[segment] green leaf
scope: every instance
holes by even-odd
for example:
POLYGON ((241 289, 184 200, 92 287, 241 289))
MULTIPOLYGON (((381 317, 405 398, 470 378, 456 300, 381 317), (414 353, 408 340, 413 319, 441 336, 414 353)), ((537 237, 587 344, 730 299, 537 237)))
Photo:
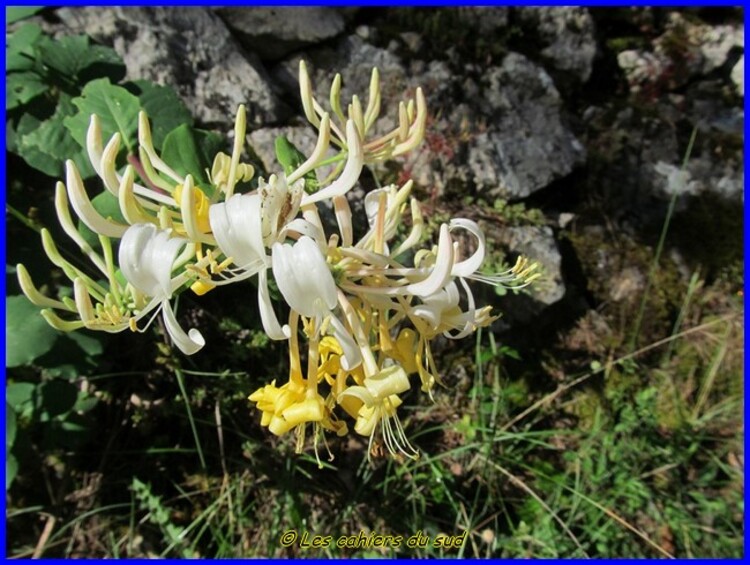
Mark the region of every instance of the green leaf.
POLYGON ((188 174, 192 175, 196 182, 205 185, 209 182, 205 171, 212 166, 214 157, 222 148, 222 138, 214 133, 193 128, 187 123, 171 131, 166 137, 163 146, 162 159, 169 164, 175 171, 184 176, 188 174))
POLYGON ((37 73, 29 72, 17 72, 8 74, 6 78, 6 110, 10 110, 26 104, 36 97, 46 92, 50 88, 37 73))
POLYGON ((89 411, 95 408, 98 403, 98 398, 88 393, 79 392, 77 400, 73 408, 74 411, 80 413, 84 413, 89 411))
POLYGON ((100 354, 103 348, 100 340, 105 338, 101 332, 90 332, 95 335, 90 335, 81 331, 62 334, 52 349, 47 353, 36 360, 35 365, 42 368, 44 377, 59 377, 70 380, 75 379, 83 375, 91 374, 97 367, 96 357, 100 354))
POLYGON ((64 120, 64 124, 81 147, 87 145, 85 141, 91 115, 96 114, 99 118, 101 125, 104 144, 116 133, 120 133, 122 141, 130 153, 134 153, 137 142, 137 123, 140 107, 138 99, 124 88, 111 84, 107 78, 90 81, 84 88, 81 96, 73 99, 72 103, 80 110, 77 114, 64 120))
MULTIPOLYGON (((118 199, 111 193, 106 190, 90 200, 93 206, 103 217, 111 219, 116 222, 123 224, 129 223, 125 219, 120 208, 118 199)), ((92 248, 96 249, 101 248, 98 235, 81 222, 78 223, 78 231, 92 248)))
POLYGON ((122 79, 125 75, 126 70, 123 61, 113 49, 99 45, 90 45, 89 37, 84 35, 64 37, 56 41, 50 41, 41 43, 38 49, 40 60, 50 74, 63 84, 78 89, 78 85, 83 84, 93 79, 107 77, 111 80, 116 82, 122 79))
POLYGON ((18 469, 18 465, 17 460, 13 454, 8 454, 6 461, 6 491, 9 489, 14 479, 17 474, 18 469))
POLYGON ((6 25, 25 19, 34 15, 43 9, 43 6, 6 6, 6 25))
POLYGON ((23 296, 8 296, 6 300, 6 367, 14 367, 30 363, 51 349, 58 337, 58 332, 49 326, 40 313, 40 309, 31 303, 23 296))
MULTIPOLYGON (((284 136, 278 136, 275 141, 275 148, 277 159, 284 169, 284 172, 288 175, 296 169, 307 159, 305 155, 297 149, 295 145, 284 136)), ((314 170, 304 175, 305 183, 305 191, 310 194, 316 192, 319 188, 319 182, 314 170)))
POLYGON ((97 332, 95 336, 78 331, 67 334, 68 337, 75 342, 80 349, 89 357, 95 357, 99 355, 103 352, 103 339, 100 332, 97 332))
POLYGON ((62 96, 53 116, 41 122, 31 118, 31 123, 24 122, 28 115, 24 115, 19 124, 15 150, 30 166, 39 170, 52 177, 60 177, 64 175, 64 164, 67 159, 71 159, 76 163, 83 178, 87 178, 95 174, 93 168, 89 162, 85 149, 76 142, 70 134, 64 124, 65 119, 74 114, 75 110, 68 96, 62 96))
POLYGON ((41 28, 34 24, 27 24, 22 26, 6 39, 6 74, 15 71, 32 70, 35 66, 36 56, 34 46, 43 37, 41 28))
POLYGON ((12 406, 6 401, 6 456, 8 455, 15 441, 16 433, 16 414, 12 406))
MULTIPOLYGON (((193 119, 191 114, 180 97, 171 87, 158 85, 146 80, 136 80, 130 84, 138 97, 141 107, 149 117, 154 145, 157 150, 161 150, 165 139, 168 133, 183 124, 193 126, 193 119)), ((130 85, 125 84, 126 88, 130 85)))
POLYGON ((22 418, 30 418, 35 408, 37 384, 28 382, 15 382, 6 385, 6 401, 13 409, 16 414, 22 418))

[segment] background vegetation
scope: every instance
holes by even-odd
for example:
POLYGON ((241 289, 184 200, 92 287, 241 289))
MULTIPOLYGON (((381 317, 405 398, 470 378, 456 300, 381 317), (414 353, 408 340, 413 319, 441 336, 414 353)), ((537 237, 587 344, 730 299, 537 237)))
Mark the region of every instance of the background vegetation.
MULTIPOLYGON (((583 225, 608 225, 608 213, 594 182, 581 182, 575 194, 579 220, 563 231, 564 242, 582 259, 571 271, 593 305, 584 316, 571 319, 559 312, 506 333, 479 332, 473 343, 438 345, 447 388, 437 391, 433 404, 415 396, 404 403, 407 432, 423 455, 417 462, 378 457, 368 464, 366 439, 329 439, 333 459, 320 470, 312 455, 294 455, 293 438, 276 439, 261 427, 247 400, 248 393, 285 371, 286 353, 261 332, 251 283, 227 287, 221 295, 181 296, 179 310, 202 330, 210 346, 190 359, 172 350, 159 326, 145 335, 60 334, 48 327, 17 287, 14 265, 22 261, 50 295, 70 293, 45 257, 36 233, 43 227, 58 229, 51 197, 65 158, 80 154, 80 119, 100 97, 119 97, 127 107, 151 109, 157 143, 166 152, 170 143, 218 144, 218 139, 196 129, 173 91, 143 81, 123 83, 124 65, 113 51, 79 36, 54 40, 27 26, 7 40, 8 127, 6 357, 6 514, 9 557, 197 557, 281 556, 646 557, 738 557, 743 553, 743 283, 741 221, 733 229, 720 266, 697 263, 687 274, 667 254, 673 235, 670 206, 661 230, 634 240, 611 226, 594 239, 583 225), (419 532, 429 536, 467 534, 460 548, 360 549, 281 547, 280 538, 289 529, 336 538, 361 532, 407 536, 419 532), (611 279, 603 279, 595 261, 603 253, 612 264, 633 266, 648 275, 647 287, 626 303, 609 300, 611 279), (152 110, 170 106, 171 114, 152 110)), ((526 204, 472 202, 499 226, 545 223, 544 198, 526 204)), ((458 45, 480 59, 488 47, 459 36, 458 45)), ((424 36, 438 43, 442 22, 427 20, 424 36)), ((433 220, 459 205, 439 201, 433 220)), ((485 296, 502 309, 513 297, 485 296)))

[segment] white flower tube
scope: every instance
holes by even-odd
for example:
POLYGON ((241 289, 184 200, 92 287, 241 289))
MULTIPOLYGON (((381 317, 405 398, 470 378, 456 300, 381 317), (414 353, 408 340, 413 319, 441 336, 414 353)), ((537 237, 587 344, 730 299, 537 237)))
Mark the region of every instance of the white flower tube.
POLYGON ((327 187, 313 194, 303 196, 301 204, 303 206, 346 194, 355 185, 359 178, 364 162, 364 154, 359 134, 356 126, 352 120, 349 120, 346 127, 348 152, 346 164, 343 171, 336 181, 327 187))
POLYGON ((266 266, 266 257, 261 228, 261 197, 257 194, 238 194, 233 196, 226 201, 212 205, 209 210, 209 219, 213 234, 221 251, 249 275, 255 274, 266 266))
POLYGON ((128 227, 105 218, 96 210, 87 195, 80 175, 73 161, 69 160, 66 163, 66 186, 71 204, 76 213, 86 226, 96 233, 109 237, 113 237, 117 238, 122 237, 128 227))
POLYGON ((157 307, 162 310, 167 331, 177 347, 185 354, 190 355, 201 349, 206 344, 202 334, 196 329, 191 329, 187 334, 178 324, 169 302, 172 295, 172 268, 180 250, 188 241, 182 238, 171 238, 169 231, 157 229, 153 224, 137 224, 130 227, 123 236, 118 255, 120 267, 124 276, 135 289, 152 298, 148 306, 138 313, 137 319, 141 319, 151 310, 157 307))
POLYGON ((291 308, 306 317, 325 316, 337 305, 337 292, 335 282, 324 257, 317 244, 309 236, 302 236, 294 245, 275 243, 272 248, 272 269, 280 291, 291 308))

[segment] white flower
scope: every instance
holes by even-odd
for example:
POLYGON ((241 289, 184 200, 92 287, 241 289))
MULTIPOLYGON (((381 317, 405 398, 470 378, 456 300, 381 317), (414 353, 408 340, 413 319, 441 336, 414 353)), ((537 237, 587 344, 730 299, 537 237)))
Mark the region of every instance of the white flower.
POLYGON ((315 327, 321 327, 323 320, 327 319, 332 327, 332 332, 344 351, 342 366, 349 371, 361 362, 361 356, 356 344, 344 325, 332 312, 338 304, 339 292, 326 260, 317 243, 309 236, 302 236, 294 245, 275 243, 272 248, 272 267, 274 276, 279 289, 287 303, 294 310, 304 316, 321 320, 315 327))
POLYGON ((261 196, 257 194, 236 194, 224 202, 212 205, 209 210, 209 218, 212 232, 219 248, 238 267, 237 276, 243 278, 250 277, 268 266, 263 239, 261 217, 261 196))
MULTIPOLYGON (((267 285, 267 272, 269 261, 263 241, 261 209, 263 201, 260 194, 235 194, 225 202, 212 205, 209 210, 209 215, 212 232, 219 248, 226 257, 231 259, 237 268, 229 271, 232 275, 227 282, 234 282, 258 274, 258 303, 264 330, 271 339, 280 340, 289 338, 289 327, 280 325, 274 311, 267 285)), ((212 284, 222 284, 213 281, 212 284)))
POLYGON ((317 244, 310 237, 302 236, 294 245, 275 243, 272 248, 272 268, 279 289, 290 307, 306 317, 322 317, 337 306, 337 291, 335 282, 324 257, 317 244))
MULTIPOLYGON (((153 310, 162 311, 167 331, 177 347, 184 353, 190 355, 201 349, 206 344, 202 334, 196 329, 192 329, 187 333, 178 325, 170 303, 173 292, 184 281, 179 277, 173 280, 172 275, 173 266, 180 250, 188 242, 181 238, 172 238, 168 231, 157 229, 153 224, 137 224, 130 227, 123 236, 119 249, 119 263, 123 274, 127 280, 135 289, 152 298, 147 306, 141 310, 131 324, 134 328, 134 323, 153 310)), ((76 302, 86 302, 76 292, 76 302)))

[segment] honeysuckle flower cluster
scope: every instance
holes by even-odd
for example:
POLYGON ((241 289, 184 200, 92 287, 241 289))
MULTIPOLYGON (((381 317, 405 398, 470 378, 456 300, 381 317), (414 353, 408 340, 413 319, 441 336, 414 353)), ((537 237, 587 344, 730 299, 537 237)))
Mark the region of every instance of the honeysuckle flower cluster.
POLYGON ((201 187, 190 175, 180 176, 155 150, 146 114, 139 115, 137 172, 132 163, 119 170, 115 163, 121 140, 117 133, 104 144, 99 119, 92 115, 86 141, 89 160, 104 186, 117 200, 124 222, 102 216, 90 200, 74 162, 66 162, 66 183, 57 182, 54 204, 63 230, 90 261, 91 269, 80 268, 63 257, 48 230, 42 230, 42 243, 49 258, 73 282, 73 298, 52 299, 40 293, 22 264, 17 267, 21 289, 53 327, 66 332, 82 328, 109 332, 144 331, 160 313, 173 344, 188 356, 199 351, 206 343, 198 328, 183 329, 175 315, 171 299, 187 289, 199 295, 257 276, 257 298, 262 326, 269 338, 289 342, 289 378, 276 378, 248 396, 261 413, 261 424, 278 437, 294 431, 300 451, 310 429, 316 450, 324 431, 344 436, 350 429, 369 439, 371 453, 376 438, 392 453, 417 458, 397 411, 414 384, 429 395, 441 380, 430 345, 441 334, 450 339, 461 339, 496 319, 489 306, 477 306, 469 281, 520 288, 539 277, 537 265, 522 258, 509 270, 492 276, 480 272, 487 251, 485 237, 477 222, 457 217, 439 226, 436 246, 425 240, 425 222, 410 181, 373 190, 364 199, 365 218, 354 218, 347 197, 366 165, 401 155, 417 147, 424 137, 427 112, 423 91, 417 89, 414 99, 399 104, 397 128, 385 134, 372 135, 381 107, 378 69, 373 70, 366 108, 355 95, 344 113, 340 103, 341 76, 337 74, 331 86, 328 112, 316 98, 304 62, 300 63, 300 92, 305 115, 319 133, 314 151, 297 169, 258 179, 255 191, 235 191, 256 176, 252 165, 241 162, 246 132, 245 108, 241 106, 236 114, 232 155, 218 153, 208 174, 209 184, 201 187), (100 245, 95 250, 76 228, 70 209, 98 237, 100 245), (332 164, 334 171, 310 190, 305 178, 332 164), (268 285, 272 276, 287 307, 275 308, 268 285), (327 228, 320 211, 332 209, 336 228, 327 228), (465 254, 459 240, 473 239, 472 252, 465 254), (355 239, 355 222, 362 221, 364 235, 355 239), (276 310, 289 311, 281 322, 276 310))

